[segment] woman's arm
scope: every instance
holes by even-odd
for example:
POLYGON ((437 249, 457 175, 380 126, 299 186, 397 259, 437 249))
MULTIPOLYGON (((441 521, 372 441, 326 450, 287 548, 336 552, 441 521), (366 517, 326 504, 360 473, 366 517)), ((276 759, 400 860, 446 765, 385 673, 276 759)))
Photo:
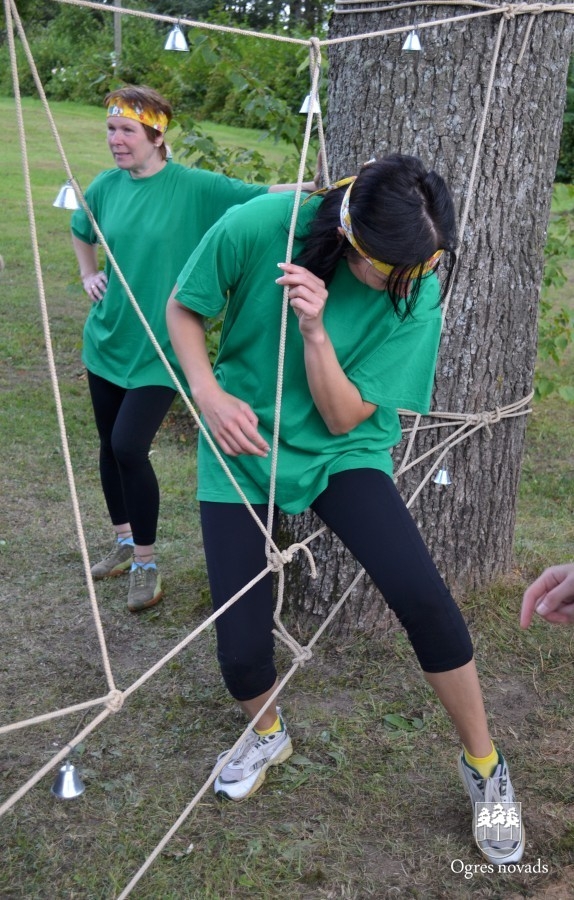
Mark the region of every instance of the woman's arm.
POLYGON ((101 300, 105 292, 107 285, 107 277, 104 271, 98 271, 98 264, 97 245, 84 242, 72 234, 72 241, 73 247, 78 263, 80 271, 80 275, 84 289, 90 298, 95 302, 101 300))
POLYGON ((304 341, 304 359, 309 387, 316 406, 330 432, 335 435, 348 433, 374 413, 376 405, 363 400, 358 389, 347 377, 340 365, 323 321, 323 313, 328 297, 328 293, 322 280, 303 267, 286 263, 279 266, 285 272, 276 282, 281 285, 289 285, 289 296, 290 304, 298 318, 300 331, 304 341))
POLYGON ((215 378, 207 351, 202 317, 178 302, 175 298, 177 291, 175 287, 168 302, 166 313, 168 330, 171 342, 188 382, 194 401, 202 413, 206 423, 223 452, 231 456, 246 454, 266 457, 270 449, 266 440, 257 431, 258 418, 246 402, 222 390, 215 378))

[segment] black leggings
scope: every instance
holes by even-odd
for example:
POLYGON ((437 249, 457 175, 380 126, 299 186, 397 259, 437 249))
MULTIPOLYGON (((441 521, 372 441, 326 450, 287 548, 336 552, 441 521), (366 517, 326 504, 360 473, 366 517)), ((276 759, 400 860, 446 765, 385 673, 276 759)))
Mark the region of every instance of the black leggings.
POLYGON ((96 424, 100 440, 100 456, 99 461, 101 482, 111 521, 115 526, 130 522, 135 544, 146 546, 155 543, 160 500, 158 483, 149 456, 151 444, 174 398, 176 390, 163 386, 149 386, 131 389, 122 388, 88 371, 88 380, 96 424))
MULTIPOLYGON (((463 617, 439 574, 413 521, 391 478, 377 469, 355 469, 332 476, 326 489, 312 504, 312 509, 342 541, 368 573, 404 627, 423 670, 432 673, 452 670, 468 663, 473 657, 472 643, 463 617)), ((275 684, 276 674, 273 657, 273 610, 272 574, 268 575, 216 620, 218 658, 227 688, 236 700, 250 700, 269 690, 275 684)), ((216 503, 203 501, 201 507, 203 536, 214 609, 222 605, 267 565, 264 536, 242 503, 216 503)), ((262 521, 266 522, 267 506, 256 504, 255 509, 262 521)))

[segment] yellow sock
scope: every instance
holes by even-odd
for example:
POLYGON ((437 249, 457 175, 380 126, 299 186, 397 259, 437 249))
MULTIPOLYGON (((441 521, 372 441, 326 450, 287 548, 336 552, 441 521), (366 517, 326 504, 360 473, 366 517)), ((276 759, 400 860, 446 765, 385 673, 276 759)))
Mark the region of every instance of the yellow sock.
POLYGON ((488 756, 479 758, 472 756, 464 747, 464 757, 466 762, 471 766, 476 769, 483 778, 487 778, 491 776, 499 760, 498 752, 491 741, 492 750, 488 756))
POLYGON ((257 728, 254 729, 256 733, 260 736, 267 736, 272 733, 280 730, 281 726, 279 716, 277 716, 275 721, 273 725, 269 728, 264 730, 261 730, 257 728))

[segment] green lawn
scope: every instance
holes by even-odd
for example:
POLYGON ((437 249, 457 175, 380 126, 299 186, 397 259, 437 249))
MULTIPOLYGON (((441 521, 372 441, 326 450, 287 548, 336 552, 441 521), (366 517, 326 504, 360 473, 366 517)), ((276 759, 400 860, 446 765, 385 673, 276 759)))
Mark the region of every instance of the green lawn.
MULTIPOLYGON (((377 638, 363 633, 341 642, 327 634, 281 698, 296 750, 290 762, 271 771, 262 790, 246 804, 220 804, 209 791, 132 893, 139 900, 292 900, 384 900, 397 897, 419 900, 571 897, 574 793, 571 776, 574 709, 572 688, 573 632, 536 622, 526 634, 517 625, 521 596, 528 579, 546 564, 571 558, 574 539, 574 409, 556 398, 537 403, 530 419, 520 492, 514 570, 484 591, 458 599, 470 623, 494 738, 508 756, 528 831, 524 864, 547 868, 506 874, 483 872, 471 839, 470 807, 458 784, 455 761, 459 750, 451 726, 413 662, 411 649, 399 629, 377 638), (469 879, 451 868, 454 859, 477 867, 469 879)), ((2 637, 0 725, 108 693, 78 546, 44 348, 13 101, 0 98, 4 137, 0 222, 0 251, 6 266, 0 277, 0 601, 2 637)), ((236 740, 242 720, 229 700, 216 667, 214 634, 211 629, 171 661, 85 740, 75 759, 87 788, 80 799, 60 802, 51 795, 49 774, 0 820, 0 897, 12 900, 111 900, 119 895, 207 778, 217 754, 236 740)), ((97 584, 97 599, 115 684, 124 690, 204 619, 210 606, 195 501, 195 431, 177 405, 155 443, 153 460, 163 491, 158 545, 165 578, 165 601, 138 617, 125 612, 125 578, 97 584)), ((87 309, 69 239, 69 212, 51 206, 65 175, 40 103, 25 100, 25 121, 42 276, 81 517, 90 555, 106 549, 110 536, 97 474, 97 443, 80 355, 82 326, 87 309)), ((0 802, 10 796, 90 720, 93 713, 76 714, 0 736, 0 802)), ((82 187, 111 162, 106 145, 103 110, 53 103, 55 120, 72 169, 82 187)), ((257 135, 231 130, 230 139, 257 141, 257 135)), ((291 656, 279 648, 280 672, 288 670, 291 656)), ((565 373, 574 380, 574 361, 568 354, 565 373)), ((572 302, 570 288, 562 289, 561 301, 572 302)))

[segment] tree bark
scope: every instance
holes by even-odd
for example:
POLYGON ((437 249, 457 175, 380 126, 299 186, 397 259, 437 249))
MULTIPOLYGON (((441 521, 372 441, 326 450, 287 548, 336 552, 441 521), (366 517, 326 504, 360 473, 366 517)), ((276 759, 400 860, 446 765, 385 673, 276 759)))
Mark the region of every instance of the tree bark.
MULTIPOLYGON (((537 315, 547 225, 561 130, 574 25, 574 16, 552 11, 532 17, 525 15, 505 19, 474 187, 470 182, 501 17, 497 15, 418 30, 422 52, 402 51, 406 33, 333 44, 329 49, 329 80, 327 145, 331 180, 352 173, 370 157, 396 151, 420 156, 427 166, 437 169, 451 187, 460 219, 469 195, 467 224, 461 237, 459 264, 443 332, 432 409, 473 415, 502 408, 526 397, 532 388, 537 338, 537 315)), ((477 588, 508 569, 511 563, 517 496, 527 417, 505 418, 452 449, 444 460, 453 482, 447 489, 428 482, 415 501, 411 511, 439 568, 452 590, 477 588)), ((313 582, 304 566, 287 567, 287 592, 299 617, 323 618, 356 571, 356 562, 333 536, 327 533, 312 544, 320 576, 313 582)), ((331 20, 329 39, 410 25, 414 21, 412 8, 349 13, 347 4, 336 9, 331 20)), ((347 603, 336 628, 342 635, 356 628, 386 627, 385 602, 367 581, 347 603)), ((300 540, 318 524, 311 513, 281 521, 287 542, 300 540)), ((463 15, 474 8, 416 6, 416 24, 463 15)), ((426 471, 427 461, 396 482, 407 501, 426 471)), ((417 435, 414 457, 435 445, 440 434, 434 429, 417 435)), ((403 446, 395 454, 400 461, 403 446)))

